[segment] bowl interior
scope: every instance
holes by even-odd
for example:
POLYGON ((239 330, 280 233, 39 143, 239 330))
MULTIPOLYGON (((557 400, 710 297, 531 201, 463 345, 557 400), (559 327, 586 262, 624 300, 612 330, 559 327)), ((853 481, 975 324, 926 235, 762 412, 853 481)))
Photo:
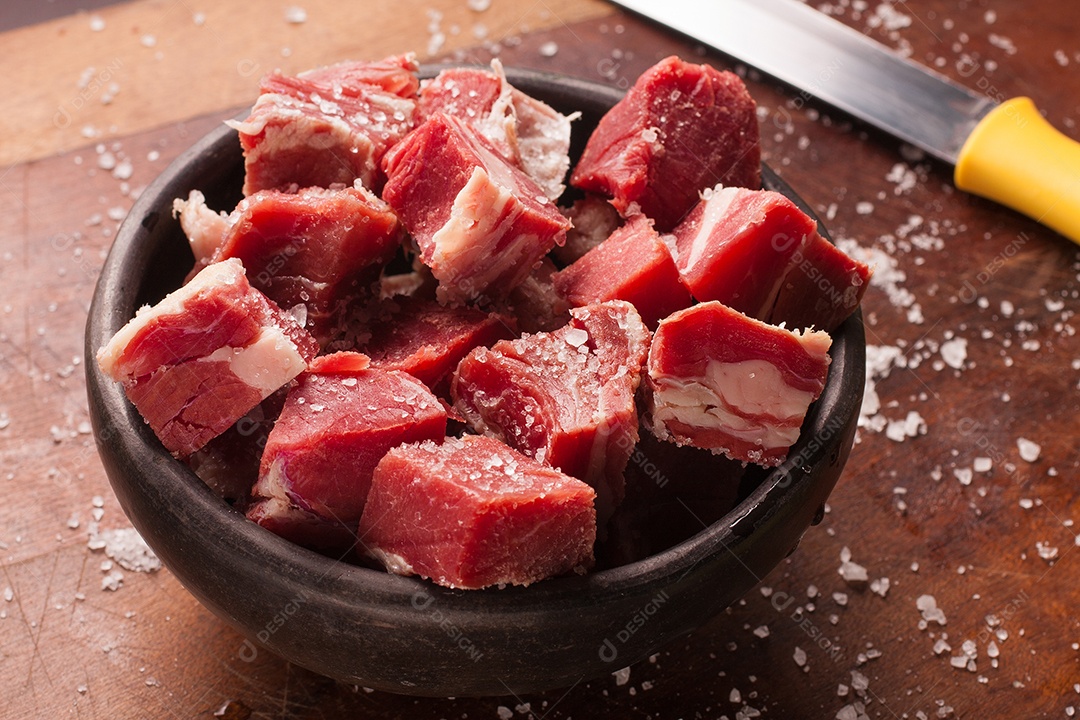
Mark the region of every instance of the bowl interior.
MULTIPOLYGON (((812 406, 788 461, 772 471, 754 470, 724 477, 734 492, 720 492, 727 504, 696 513, 688 494, 696 483, 719 483, 695 465, 673 480, 668 499, 690 511, 683 520, 667 519, 685 530, 626 554, 612 553, 607 567, 584 576, 551 579, 528 587, 463 592, 336 561, 289 543, 259 528, 220 500, 188 468, 169 456, 118 386, 100 373, 93 355, 144 304, 153 303, 178 286, 194 261, 179 225, 171 216, 171 201, 199 188, 214 209, 231 209, 241 198, 243 161, 235 131, 223 126, 186 151, 143 193, 122 226, 104 266, 90 310, 86 338, 87 389, 99 453, 121 505, 144 538, 189 591, 248 638, 238 657, 264 646, 298 664, 343 681, 391 691, 425 695, 497 695, 549 689, 610 672, 647 656, 662 644, 698 626, 743 594, 794 548, 823 505, 847 458, 862 396, 865 341, 859 312, 834 333, 831 373, 822 396, 812 406)), ((508 69, 511 84, 565 112, 580 111, 583 117, 575 125, 571 157, 578 157, 589 130, 623 94, 615 89, 572 78, 508 69)), ((810 208, 766 166, 764 186, 785 193, 812 216, 810 208)))

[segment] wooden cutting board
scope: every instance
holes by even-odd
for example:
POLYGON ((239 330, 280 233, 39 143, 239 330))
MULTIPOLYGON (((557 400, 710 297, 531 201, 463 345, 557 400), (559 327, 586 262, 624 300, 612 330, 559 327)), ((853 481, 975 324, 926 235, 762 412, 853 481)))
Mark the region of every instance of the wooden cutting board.
MULTIPOLYGON (((863 248, 877 265, 878 280, 863 302, 872 360, 894 357, 891 372, 873 374, 884 428, 863 430, 822 525, 808 532, 800 548, 741 602, 686 639, 659 649, 649 661, 567 689, 520 698, 414 700, 336 683, 257 651, 196 602, 168 572, 125 571, 87 543, 89 532, 129 526, 108 487, 89 431, 82 371, 82 328, 98 270, 120 220, 141 188, 198 137, 254 100, 259 75, 275 67, 293 71, 349 57, 375 58, 413 48, 422 57, 487 62, 495 51, 505 64, 557 71, 626 87, 649 65, 671 52, 733 68, 729 61, 598 2, 445 0, 355 3, 209 3, 139 0, 17 27, 0 34, 0 76, 6 100, 0 120, 0 484, 0 642, 4 717, 455 718, 703 717, 854 718, 863 704, 869 717, 1065 717, 1080 704, 1080 575, 1074 519, 1080 519, 1080 343, 1076 336, 1080 267, 1075 246, 1016 214, 954 191, 947 170, 817 107, 804 96, 748 72, 747 85, 759 103, 765 159, 818 210, 835 237, 863 248), (838 574, 845 547, 873 582, 851 585, 838 574), (947 624, 932 617, 930 595, 947 624), (1022 437, 1041 445, 1036 458, 1022 437)), ((1080 52, 1068 0, 1025 5, 988 0, 959 7, 934 0, 832 7, 842 20, 985 93, 1034 96, 1053 124, 1077 136, 1080 52)), ((39 18, 58 9, 42 3, 39 18)))

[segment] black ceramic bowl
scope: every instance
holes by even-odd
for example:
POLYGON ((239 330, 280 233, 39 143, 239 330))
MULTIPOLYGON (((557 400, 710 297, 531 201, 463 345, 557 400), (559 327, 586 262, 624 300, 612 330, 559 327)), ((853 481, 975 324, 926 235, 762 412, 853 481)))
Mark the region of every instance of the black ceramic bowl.
MULTIPOLYGON (((395 576, 323 557, 270 534, 221 501, 186 466, 170 457, 117 385, 99 372, 94 353, 145 303, 153 303, 178 286, 193 262, 184 237, 171 212, 172 200, 200 188, 212 208, 230 208, 239 200, 244 167, 235 131, 222 126, 182 155, 142 194, 122 226, 103 268, 90 309, 86 337, 86 364, 90 411, 100 454, 114 490, 127 516, 169 569, 197 599, 250 640, 237 649, 242 660, 262 646, 299 665, 349 683, 414 695, 501 695, 549 689, 604 675, 650 655, 664 644, 696 628, 744 594, 796 546, 807 527, 818 519, 850 451, 863 390, 865 339, 858 312, 834 334, 830 375, 822 396, 812 406, 787 463, 759 477, 735 508, 691 537, 649 557, 586 575, 552 579, 524 588, 453 591, 419 579, 395 576)), ((622 95, 618 90, 580 80, 522 71, 507 72, 514 85, 565 112, 580 110, 584 115, 575 125, 575 153, 598 118, 622 95)), ((787 185, 765 167, 764 184, 787 195, 809 212, 787 185)), ((719 478, 700 477, 700 483, 724 482, 719 478)))

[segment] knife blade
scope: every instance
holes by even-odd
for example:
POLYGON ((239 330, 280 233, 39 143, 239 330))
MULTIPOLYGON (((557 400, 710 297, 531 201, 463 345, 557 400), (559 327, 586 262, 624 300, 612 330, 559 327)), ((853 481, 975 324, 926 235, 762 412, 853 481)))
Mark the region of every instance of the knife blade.
POLYGON ((1080 144, 1057 131, 1043 118, 1029 98, 995 99, 967 88, 942 75, 902 57, 867 36, 796 0, 616 0, 617 4, 715 48, 900 139, 953 166, 956 187, 1011 207, 1080 244, 1080 144))

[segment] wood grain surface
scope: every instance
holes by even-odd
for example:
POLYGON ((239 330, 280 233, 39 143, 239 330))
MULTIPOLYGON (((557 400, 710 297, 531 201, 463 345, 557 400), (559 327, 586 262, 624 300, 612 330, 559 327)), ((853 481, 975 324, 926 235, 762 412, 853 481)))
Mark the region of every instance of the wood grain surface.
MULTIPOLYGON (((603 4, 548 0, 515 4, 440 0, 363 3, 304 2, 306 22, 286 23, 286 4, 139 1, 98 10, 106 29, 91 31, 89 14, 77 14, 0 34, 5 111, 0 118, 0 388, 0 584, 0 716, 15 718, 690 718, 926 718, 1064 718, 1080 711, 1080 474, 1080 260, 1076 245, 1016 214, 953 189, 949 170, 709 51, 603 4), (670 52, 742 71, 759 105, 764 156, 821 214, 836 239, 877 262, 877 279, 863 301, 872 359, 892 358, 887 376, 878 366, 872 379, 880 405, 861 432, 823 523, 807 533, 799 549, 736 606, 644 662, 568 688, 520 698, 414 699, 342 685, 245 647, 243 639, 198 604, 165 569, 149 573, 123 570, 119 589, 103 590, 117 567, 87 543, 90 532, 129 527, 110 490, 89 431, 82 365, 82 331, 94 282, 119 221, 139 192, 177 153, 253 99, 260 72, 415 49, 434 53, 485 61, 495 49, 505 64, 555 70, 623 86, 670 52), (868 572, 869 583, 849 583, 838 573, 846 556, 868 572), (61 107, 71 116, 64 128, 52 122, 61 107), (497 48, 476 40, 480 23, 497 48), (120 86, 108 104, 100 102, 114 80, 120 86), (116 74, 97 82, 116 57, 116 74), (925 595, 944 613, 939 625, 925 595)), ((1036 3, 912 1, 904 3, 831 3, 839 19, 955 79, 994 96, 1032 96, 1051 122, 1075 138, 1080 117, 1080 18, 1070 0, 1036 3)))

